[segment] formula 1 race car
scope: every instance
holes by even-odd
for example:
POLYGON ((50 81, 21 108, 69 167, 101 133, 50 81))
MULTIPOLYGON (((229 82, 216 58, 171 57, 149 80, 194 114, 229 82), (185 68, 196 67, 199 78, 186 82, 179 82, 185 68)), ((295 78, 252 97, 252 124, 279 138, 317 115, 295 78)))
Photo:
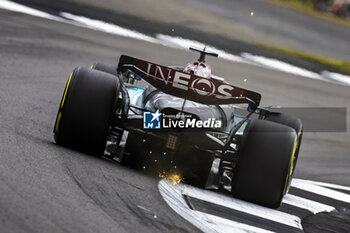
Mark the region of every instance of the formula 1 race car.
POLYGON ((67 82, 59 108, 54 128, 54 140, 60 145, 112 159, 126 165, 148 171, 155 172, 176 182, 181 181, 204 188, 213 189, 232 194, 236 198, 273 208, 280 206, 283 197, 288 191, 297 160, 302 137, 302 123, 299 118, 276 112, 274 108, 259 107, 261 94, 234 86, 219 77, 211 75, 211 68, 205 61, 205 55, 219 56, 204 50, 190 48, 200 53, 200 59, 189 63, 185 67, 165 66, 128 56, 122 55, 117 66, 98 62, 89 68, 79 67, 74 69, 67 82))

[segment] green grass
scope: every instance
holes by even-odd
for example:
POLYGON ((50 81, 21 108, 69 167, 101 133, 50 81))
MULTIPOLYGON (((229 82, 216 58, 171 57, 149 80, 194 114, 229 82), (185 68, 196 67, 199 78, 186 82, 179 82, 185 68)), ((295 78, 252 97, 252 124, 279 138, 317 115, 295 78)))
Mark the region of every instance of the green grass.
POLYGON ((312 1, 308 0, 307 1, 297 0, 264 0, 267 2, 281 6, 293 9, 300 12, 308 14, 327 20, 350 27, 350 22, 349 20, 334 16, 327 13, 321 12, 315 9, 312 3, 312 1))
POLYGON ((257 44, 257 46, 274 51, 288 55, 310 61, 316 62, 336 68, 336 69, 350 73, 350 62, 330 57, 322 55, 303 52, 296 50, 288 48, 275 46, 271 45, 261 44, 257 44))

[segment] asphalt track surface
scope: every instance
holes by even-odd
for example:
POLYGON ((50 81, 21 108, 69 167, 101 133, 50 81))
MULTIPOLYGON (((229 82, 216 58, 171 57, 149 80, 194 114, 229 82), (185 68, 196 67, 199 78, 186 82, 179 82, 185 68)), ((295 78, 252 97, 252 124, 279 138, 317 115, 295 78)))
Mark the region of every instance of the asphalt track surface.
MULTIPOLYGON (((57 146, 53 140, 52 130, 63 88, 70 72, 77 66, 88 66, 97 61, 114 63, 122 53, 164 64, 182 65, 196 56, 192 53, 128 38, 119 37, 62 23, 39 18, 0 9, 0 131, 0 223, 2 232, 193 232, 200 231, 171 210, 159 194, 157 179, 115 163, 57 146)), ((230 82, 262 93, 263 99, 262 105, 278 104, 283 106, 304 107, 325 107, 330 106, 349 107, 350 87, 305 78, 259 67, 208 58, 215 73, 230 82)), ((350 186, 350 159, 349 152, 350 138, 349 133, 305 133, 295 177, 346 185, 350 186)))
POLYGON ((282 42, 288 46, 299 50, 313 53, 322 54, 346 60, 350 60, 350 48, 349 44, 350 32, 350 27, 338 24, 309 15, 295 11, 263 1, 251 0, 239 1, 241 0, 220 0, 216 1, 204 0, 186 0, 196 5, 196 6, 204 8, 228 19, 237 24, 271 37, 282 42), (253 12, 253 17, 249 14, 253 12))
MULTIPOLYGON (((244 52, 277 59, 317 73, 326 70, 338 73, 343 73, 349 76, 349 73, 342 71, 330 66, 293 57, 280 53, 276 52, 248 43, 244 40, 236 40, 230 39, 220 33, 220 35, 198 30, 195 26, 187 27, 185 25, 190 23, 190 19, 186 19, 181 23, 169 23, 151 18, 144 18, 137 14, 127 14, 123 12, 113 10, 116 4, 107 0, 96 7, 82 3, 78 0, 74 1, 66 0, 47 1, 39 0, 13 0, 16 2, 56 15, 60 12, 68 12, 77 15, 82 15, 90 18, 112 23, 122 27, 132 29, 147 35, 153 36, 158 33, 173 36, 177 36, 194 40, 213 46, 231 53, 237 55, 244 52)), ((250 28, 254 31, 261 31, 271 38, 281 40, 283 45, 293 47, 294 44, 299 44, 296 48, 303 51, 317 52, 309 49, 317 46, 319 54, 328 54, 328 50, 334 53, 329 56, 340 57, 344 54, 348 54, 349 46, 348 47, 349 28, 339 29, 339 25, 315 18, 310 21, 309 16, 282 8, 283 14, 276 17, 273 12, 280 12, 279 7, 260 1, 248 1, 240 4, 232 3, 221 0, 221 6, 211 7, 211 4, 197 4, 198 8, 202 7, 211 11, 218 8, 223 10, 223 6, 228 5, 227 8, 232 10, 238 19, 233 19, 220 11, 215 13, 226 17, 234 23, 239 25, 243 23, 243 28, 250 28), (258 9, 262 8, 253 20, 250 16, 251 9, 258 9), (321 39, 330 36, 327 34, 338 35, 330 41, 321 39), (328 23, 332 33, 326 28, 319 29, 319 26, 328 23), (254 24, 266 22, 271 22, 263 27, 254 24), (288 35, 282 37, 281 30, 285 30, 288 35), (294 18, 301 21, 300 24, 292 22, 294 18), (306 29, 305 22, 313 22, 306 29), (273 30, 277 32, 273 34, 266 32, 273 30), (284 23, 279 23, 282 19, 284 23), (299 40, 304 37, 304 41, 299 40)), ((153 11, 152 5, 143 5, 146 11, 153 11)), ((137 5, 137 0, 128 6, 130 7, 137 5)), ((193 17, 198 17, 197 13, 194 8, 193 17)), ((275 43, 267 41, 262 41, 262 43, 275 43)), ((225 30, 232 30, 228 26, 225 30)), ((180 4, 177 1, 172 4, 180 4)), ((237 35, 242 32, 236 31, 237 35)), ((162 12, 162 8, 157 10, 162 12)))

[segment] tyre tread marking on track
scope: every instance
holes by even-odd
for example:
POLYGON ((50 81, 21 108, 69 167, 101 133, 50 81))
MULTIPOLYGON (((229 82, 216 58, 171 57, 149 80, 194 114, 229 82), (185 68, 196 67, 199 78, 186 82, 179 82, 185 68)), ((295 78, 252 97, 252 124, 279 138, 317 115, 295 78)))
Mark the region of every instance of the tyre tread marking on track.
MULTIPOLYGON (((198 210, 192 209, 186 204, 185 197, 190 197, 220 206, 251 215, 254 221, 254 216, 278 223, 281 223, 290 229, 303 230, 300 218, 294 215, 277 210, 267 208, 233 198, 225 195, 210 191, 196 188, 188 185, 182 184, 174 185, 165 180, 160 180, 158 187, 163 198, 172 209, 204 232, 232 232, 233 229, 236 232, 268 232, 271 228, 266 226, 267 230, 260 226, 253 226, 249 224, 237 221, 207 213, 198 210)), ((350 203, 350 195, 329 189, 324 187, 330 187, 345 190, 350 190, 350 187, 306 180, 297 179, 293 179, 291 186, 313 193, 326 196, 333 199, 346 203, 350 203)), ((310 212, 310 214, 329 213, 333 212, 335 208, 329 205, 290 194, 286 194, 282 203, 310 212)))

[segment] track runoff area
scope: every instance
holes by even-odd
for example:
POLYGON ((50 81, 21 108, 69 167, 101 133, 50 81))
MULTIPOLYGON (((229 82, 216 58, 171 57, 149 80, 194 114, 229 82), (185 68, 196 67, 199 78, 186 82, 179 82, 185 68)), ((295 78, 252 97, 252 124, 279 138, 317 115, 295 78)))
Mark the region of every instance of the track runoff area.
MULTIPOLYGON (((196 188, 188 185, 165 179, 160 180, 158 187, 160 193, 166 203, 178 214, 204 232, 350 232, 350 187, 333 184, 293 178, 289 193, 284 198, 281 206, 277 209, 271 209, 250 203, 216 192, 196 188)), ((34 16, 71 24, 78 26, 122 36, 182 49, 193 45, 202 46, 202 43, 186 39, 159 34, 153 37, 135 31, 97 20, 62 12, 57 16, 6 0, 0 0, 0 8, 34 16)), ((332 82, 342 85, 350 85, 349 78, 344 75, 326 72, 319 74, 276 60, 243 53, 239 56, 228 53, 210 46, 209 48, 220 54, 223 59, 276 69, 295 74, 308 78, 317 79, 321 81, 332 82)))
POLYGON ((199 189, 188 185, 166 180, 161 180, 158 186, 160 193, 169 206, 177 213, 204 232, 330 232, 348 232, 350 228, 350 187, 293 178, 290 192, 284 198, 281 206, 277 209, 272 209, 260 206, 227 196, 220 193, 199 189))

